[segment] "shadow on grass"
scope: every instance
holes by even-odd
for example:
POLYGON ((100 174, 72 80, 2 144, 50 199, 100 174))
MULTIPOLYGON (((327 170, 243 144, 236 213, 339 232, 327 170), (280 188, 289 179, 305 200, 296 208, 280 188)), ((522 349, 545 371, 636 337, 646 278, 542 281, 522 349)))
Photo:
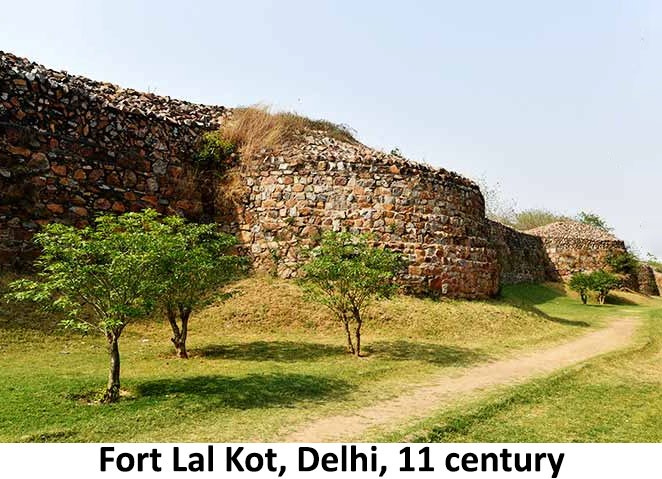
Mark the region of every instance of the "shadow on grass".
MULTIPOLYGON (((618 296, 610 295, 606 298, 606 303, 612 305, 630 306, 634 306, 638 305, 636 302, 626 298, 618 296)), ((599 306, 601 305, 597 305, 595 306, 599 306)))
POLYGON ((428 362, 440 366, 464 366, 479 362, 488 360, 489 356, 477 350, 467 348, 446 346, 432 343, 427 343, 399 340, 397 341, 380 341, 366 344, 364 349, 367 354, 372 355, 391 360, 416 360, 428 362))
MULTIPOLYGON (((313 361, 333 356, 348 356, 345 346, 288 341, 255 341, 257 342, 222 345, 211 345, 194 351, 194 355, 210 358, 255 361, 273 361, 286 362, 313 361)), ((428 343, 399 340, 400 341, 366 341, 362 349, 366 356, 373 355, 390 360, 417 360, 424 361, 439 365, 465 365, 489 359, 486 355, 474 350, 428 343)))
POLYGON ((286 407, 302 401, 336 399, 346 395, 352 387, 344 381, 321 376, 298 374, 256 374, 240 377, 232 377, 215 375, 209 376, 199 376, 176 379, 164 379, 144 382, 136 386, 135 390, 140 397, 159 397, 172 396, 192 398, 203 403, 209 407, 227 407, 239 409, 278 407, 286 407))
POLYGON ((561 291, 549 286, 534 284, 520 284, 516 285, 510 285, 504 288, 502 298, 504 302, 530 313, 537 315, 549 321, 568 326, 577 327, 590 327, 589 322, 578 320, 574 320, 553 316, 539 309, 536 305, 543 304, 565 296, 561 291))
POLYGON ((211 358, 256 361, 270 361, 291 362, 315 360, 331 356, 343 355, 346 349, 341 346, 313 343, 289 341, 254 341, 256 342, 220 345, 210 345, 193 351, 193 355, 211 358))

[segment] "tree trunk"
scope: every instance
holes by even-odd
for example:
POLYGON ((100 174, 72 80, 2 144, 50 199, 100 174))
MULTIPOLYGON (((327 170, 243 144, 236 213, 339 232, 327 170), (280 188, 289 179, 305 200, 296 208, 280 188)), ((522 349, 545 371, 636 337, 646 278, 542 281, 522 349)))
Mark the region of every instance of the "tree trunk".
POLYGON ((580 292, 580 294, 581 300, 583 304, 587 304, 588 298, 586 293, 584 292, 580 292))
POLYGON ((178 357, 184 359, 188 359, 186 344, 188 329, 188 324, 191 312, 191 308, 180 306, 179 309, 180 312, 181 328, 179 336, 179 341, 175 345, 177 351, 178 357))
POLYGON ((355 340, 356 346, 356 353, 355 353, 357 357, 361 357, 361 331, 362 321, 358 320, 355 334, 356 342, 355 340))
POLYGON ((352 341, 352 337, 349 325, 349 323, 348 319, 344 313, 342 318, 344 327, 346 334, 347 342, 348 346, 348 350, 351 354, 355 354, 355 349, 352 341))
POLYGON ((354 308, 353 311, 354 320, 356 321, 355 340, 356 347, 355 352, 356 358, 361 356, 360 346, 361 348, 361 333, 362 319, 360 315, 360 311, 356 308, 354 308))
POLYGON ((107 332, 107 337, 110 363, 107 388, 101 401, 104 403, 113 403, 119 401, 120 391, 120 357, 118 345, 119 332, 107 332))
MULTIPOLYGON (((166 314, 173 333, 171 340, 175 348, 177 356, 181 358, 188 358, 185 345, 186 339, 186 331, 183 323, 181 330, 177 321, 177 312, 173 306, 166 306, 166 314)), ((181 316, 182 309, 180 307, 179 311, 181 316)))

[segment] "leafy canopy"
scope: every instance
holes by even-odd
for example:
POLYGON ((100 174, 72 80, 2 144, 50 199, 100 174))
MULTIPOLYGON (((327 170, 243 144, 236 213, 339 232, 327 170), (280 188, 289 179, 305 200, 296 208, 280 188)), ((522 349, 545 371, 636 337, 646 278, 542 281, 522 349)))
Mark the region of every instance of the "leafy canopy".
POLYGON ((596 227, 605 231, 611 231, 613 228, 609 227, 604 219, 598 215, 590 212, 581 211, 577 217, 579 221, 585 224, 591 225, 596 227))
POLYGON ((324 232, 320 246, 312 250, 312 260, 303 267, 306 274, 305 281, 309 295, 315 300, 326 306, 339 315, 350 315, 362 310, 373 297, 389 297, 398 289, 392 280, 402 264, 400 255, 386 249, 376 248, 371 245, 367 236, 348 233, 324 232))
POLYGON ((19 280, 11 284, 13 299, 37 301, 52 309, 60 310, 66 313, 65 326, 86 331, 93 328, 105 333, 112 332, 118 334, 131 320, 148 315, 154 308, 161 286, 154 273, 158 258, 157 236, 164 226, 157 221, 158 213, 150 209, 142 213, 128 213, 120 216, 103 215, 96 218, 95 225, 80 229, 70 226, 54 223, 48 225, 33 238, 43 252, 35 263, 39 272, 36 280, 19 280))
POLYGON ((599 303, 603 304, 610 291, 619 287, 621 282, 618 276, 603 270, 599 270, 588 273, 575 273, 571 278, 568 284, 571 289, 579 293, 583 303, 586 304, 588 297, 588 291, 595 292, 599 303))
POLYGON ((236 237, 219 232, 216 224, 200 224, 188 223, 182 218, 175 216, 163 218, 163 225, 166 231, 156 239, 159 255, 156 272, 161 281, 161 299, 167 306, 193 309, 206 299, 205 294, 234 279, 246 267, 246 259, 229 253, 236 244, 236 237))

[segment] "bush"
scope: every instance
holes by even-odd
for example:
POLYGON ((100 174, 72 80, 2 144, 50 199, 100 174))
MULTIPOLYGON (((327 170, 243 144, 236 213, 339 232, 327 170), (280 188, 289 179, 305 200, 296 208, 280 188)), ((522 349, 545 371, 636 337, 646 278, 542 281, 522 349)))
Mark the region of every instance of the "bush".
POLYGON ((205 133, 202 137, 195 158, 197 162, 210 166, 228 166, 232 161, 232 156, 236 150, 236 145, 231 141, 222 137, 219 131, 205 133))
POLYGON ((570 289, 579 293, 581 300, 583 304, 587 304, 588 298, 588 291, 591 290, 591 282, 588 274, 584 273, 576 273, 570 278, 569 285, 570 289))
POLYGON ((398 289, 393 280, 395 275, 402 266, 401 256, 394 252, 372 246, 367 236, 344 233, 326 232, 322 237, 321 245, 312 252, 313 259, 303 267, 305 272, 304 284, 308 297, 330 309, 343 324, 345 330, 349 352, 360 357, 361 339, 361 328, 363 323, 365 309, 373 298, 390 296, 398 289), (353 340, 350 328, 352 321, 355 327, 353 340))
POLYGON ((615 275, 602 270, 598 270, 589 275, 591 285, 591 289, 597 293, 598 304, 604 304, 610 291, 619 287, 620 285, 620 279, 615 275))
POLYGON ((604 304, 610 291, 617 288, 621 285, 621 281, 617 275, 601 270, 588 273, 577 273, 572 276, 569 282, 569 287, 573 290, 579 292, 581 298, 583 303, 587 305, 588 295, 588 290, 595 293, 599 304, 604 304))
POLYGON ((524 231, 536 228, 560 221, 568 220, 567 217, 547 210, 539 209, 532 209, 519 212, 516 214, 515 219, 512 225, 516 230, 524 231))
POLYGON ((615 273, 627 275, 633 275, 637 274, 640 264, 640 262, 636 255, 628 251, 621 253, 614 253, 606 258, 607 263, 615 273))

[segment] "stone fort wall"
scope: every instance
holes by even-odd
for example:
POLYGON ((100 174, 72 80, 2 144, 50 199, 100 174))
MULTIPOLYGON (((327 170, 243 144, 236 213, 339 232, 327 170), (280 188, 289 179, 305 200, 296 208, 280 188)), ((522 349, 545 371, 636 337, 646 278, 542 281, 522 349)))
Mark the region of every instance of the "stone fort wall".
POLYGON ((656 277, 655 272, 651 266, 646 264, 641 264, 638 271, 638 279, 639 292, 651 296, 660 296, 660 291, 656 277))
POLYGON ((402 252, 410 263, 398 280, 411 292, 481 299, 496 294, 501 284, 540 281, 564 277, 576 270, 591 269, 603 261, 603 244, 566 239, 561 242, 523 233, 485 219, 483 195, 474 183, 449 171, 428 167, 354 143, 336 141, 314 131, 280 150, 243 162, 225 177, 196 165, 192 158, 203 133, 217 129, 230 112, 225 107, 198 105, 123 88, 49 69, 0 51, 0 266, 19 266, 37 256, 30 238, 42 224, 55 221, 84 226, 99 212, 139 211, 149 206, 167 214, 180 214, 199 221, 216 221, 240 238, 244 251, 252 257, 257 268, 269 270, 283 277, 296 277, 307 248, 315 245, 324 229, 370 233, 377 244, 402 252), (237 187, 226 184, 229 176, 240 182, 240 195, 229 200, 224 191, 237 187))
POLYGON ((208 107, 138 92, 50 70, 12 55, 0 52, 0 203, 0 264, 16 264, 35 256, 30 238, 41 225, 54 220, 84 226, 94 214, 106 211, 119 213, 152 207, 165 213, 183 213, 195 218, 203 213, 203 190, 185 183, 191 152, 201 132, 216 128, 225 111, 223 107, 208 107))
POLYGON ((531 283, 538 283, 551 279, 550 272, 554 269, 547 254, 544 243, 541 237, 520 232, 495 221, 487 220, 489 231, 490 242, 496 251, 500 270, 500 278, 501 284, 531 283))
POLYGON ((405 254, 410 264, 400 281, 411 291, 463 297, 486 297, 497 293, 499 281, 497 256, 489 241, 489 232, 484 217, 484 201, 479 189, 474 183, 451 172, 432 168, 373 150, 362 145, 336 141, 316 134, 310 134, 300 143, 287 147, 277 155, 258 160, 249 171, 244 172, 250 186, 243 213, 241 239, 250 246, 257 264, 275 268, 281 276, 294 276, 303 260, 301 253, 306 247, 314 245, 322 230, 329 229, 371 234, 377 243, 405 254))
POLYGON ((97 213, 135 211, 151 207, 168 214, 182 214, 195 219, 222 221, 230 231, 238 234, 258 267, 275 268, 281 276, 295 276, 302 249, 314 243, 324 228, 373 233, 376 242, 405 253, 411 264, 399 280, 412 291, 462 297, 488 297, 498 291, 499 269, 495 250, 489 245, 489 229, 485 223, 483 197, 475 184, 451 172, 430 168, 356 144, 343 143, 313 135, 275 155, 266 155, 244 166, 240 177, 247 194, 237 206, 221 204, 217 190, 226 187, 212 175, 204 176, 191 161, 198 140, 205 131, 216 129, 227 113, 226 108, 203 106, 138 92, 50 70, 7 53, 0 54, 0 264, 15 264, 35 256, 30 238, 40 226, 53 220, 83 226, 97 213))

